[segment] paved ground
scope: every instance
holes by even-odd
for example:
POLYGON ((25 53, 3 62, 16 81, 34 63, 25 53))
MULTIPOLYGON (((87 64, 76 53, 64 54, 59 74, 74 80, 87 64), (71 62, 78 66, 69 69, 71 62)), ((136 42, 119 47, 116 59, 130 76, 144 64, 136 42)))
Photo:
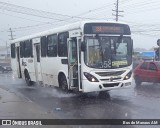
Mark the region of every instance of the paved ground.
MULTIPOLYGON (((13 77, 11 73, 0 74, 0 119, 9 118, 21 118, 19 119, 28 118, 32 118, 48 119, 46 118, 62 119, 66 118, 67 119, 160 119, 160 85, 157 85, 145 83, 139 87, 133 86, 132 88, 121 90, 117 90, 111 91, 103 98, 98 95, 98 93, 94 93, 86 95, 69 94, 65 94, 58 89, 54 88, 47 87, 41 87, 36 85, 32 87, 27 87, 24 80, 17 79, 13 77)), ((124 128, 128 127, 129 128, 155 128, 160 128, 157 126, 138 126, 135 125, 131 126, 68 126, 75 128, 91 127, 98 128, 113 128, 117 127, 124 128)), ((46 126, 49 127, 53 127, 53 126, 46 126)), ((55 128, 59 126, 54 126, 55 128)))

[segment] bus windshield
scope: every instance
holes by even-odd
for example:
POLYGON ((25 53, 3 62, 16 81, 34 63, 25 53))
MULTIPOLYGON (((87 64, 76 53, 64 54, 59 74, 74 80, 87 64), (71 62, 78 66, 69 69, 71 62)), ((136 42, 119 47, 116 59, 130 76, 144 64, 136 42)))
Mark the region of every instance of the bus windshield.
POLYGON ((109 69, 122 68, 131 65, 132 61, 132 50, 131 39, 130 37, 114 36, 109 36, 105 37, 97 37, 99 38, 91 37, 85 37, 86 50, 85 51, 85 64, 90 67, 93 68, 109 69))

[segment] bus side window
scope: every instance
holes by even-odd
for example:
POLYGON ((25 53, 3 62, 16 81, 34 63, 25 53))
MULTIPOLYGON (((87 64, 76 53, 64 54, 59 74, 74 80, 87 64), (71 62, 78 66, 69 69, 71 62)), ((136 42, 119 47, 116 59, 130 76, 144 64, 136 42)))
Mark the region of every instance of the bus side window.
POLYGON ((20 42, 20 57, 23 58, 24 56, 24 41, 22 42, 20 42))
POLYGON ((46 57, 47 51, 47 47, 46 36, 42 36, 44 37, 41 37, 41 57, 46 57))
POLYGON ((15 44, 11 44, 11 58, 15 58, 15 44))
POLYGON ((58 36, 58 55, 61 57, 67 57, 68 53, 67 55, 67 38, 69 37, 69 33, 67 32, 63 32, 65 33, 60 33, 58 36))
POLYGON ((47 38, 47 55, 50 57, 56 57, 57 55, 57 35, 56 34, 54 35, 49 35, 47 38))
POLYGON ((24 57, 28 58, 26 57, 32 57, 32 41, 28 40, 25 41, 24 50, 24 57))

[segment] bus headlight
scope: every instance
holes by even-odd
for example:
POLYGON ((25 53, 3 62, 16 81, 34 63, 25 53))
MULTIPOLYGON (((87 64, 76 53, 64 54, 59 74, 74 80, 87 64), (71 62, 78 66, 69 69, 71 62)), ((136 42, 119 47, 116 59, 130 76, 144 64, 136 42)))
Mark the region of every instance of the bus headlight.
POLYGON ((89 73, 85 72, 84 71, 84 76, 91 82, 99 82, 97 78, 89 73))
POLYGON ((130 71, 124 78, 124 80, 126 80, 130 79, 131 75, 132 75, 132 71, 130 71))

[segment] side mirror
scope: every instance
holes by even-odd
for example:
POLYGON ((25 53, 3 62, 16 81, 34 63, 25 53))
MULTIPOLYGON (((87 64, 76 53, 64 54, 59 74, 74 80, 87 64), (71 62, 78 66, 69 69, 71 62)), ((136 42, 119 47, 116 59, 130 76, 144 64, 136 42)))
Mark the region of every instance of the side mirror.
POLYGON ((133 55, 134 54, 133 47, 133 42, 132 38, 130 43, 128 43, 128 45, 127 50, 129 55, 133 55))
POLYGON ((157 45, 160 46, 160 39, 157 40, 157 45))
POLYGON ((133 48, 133 39, 131 39, 131 44, 133 48))
POLYGON ((86 49, 86 47, 85 42, 81 42, 81 51, 85 51, 86 49))

